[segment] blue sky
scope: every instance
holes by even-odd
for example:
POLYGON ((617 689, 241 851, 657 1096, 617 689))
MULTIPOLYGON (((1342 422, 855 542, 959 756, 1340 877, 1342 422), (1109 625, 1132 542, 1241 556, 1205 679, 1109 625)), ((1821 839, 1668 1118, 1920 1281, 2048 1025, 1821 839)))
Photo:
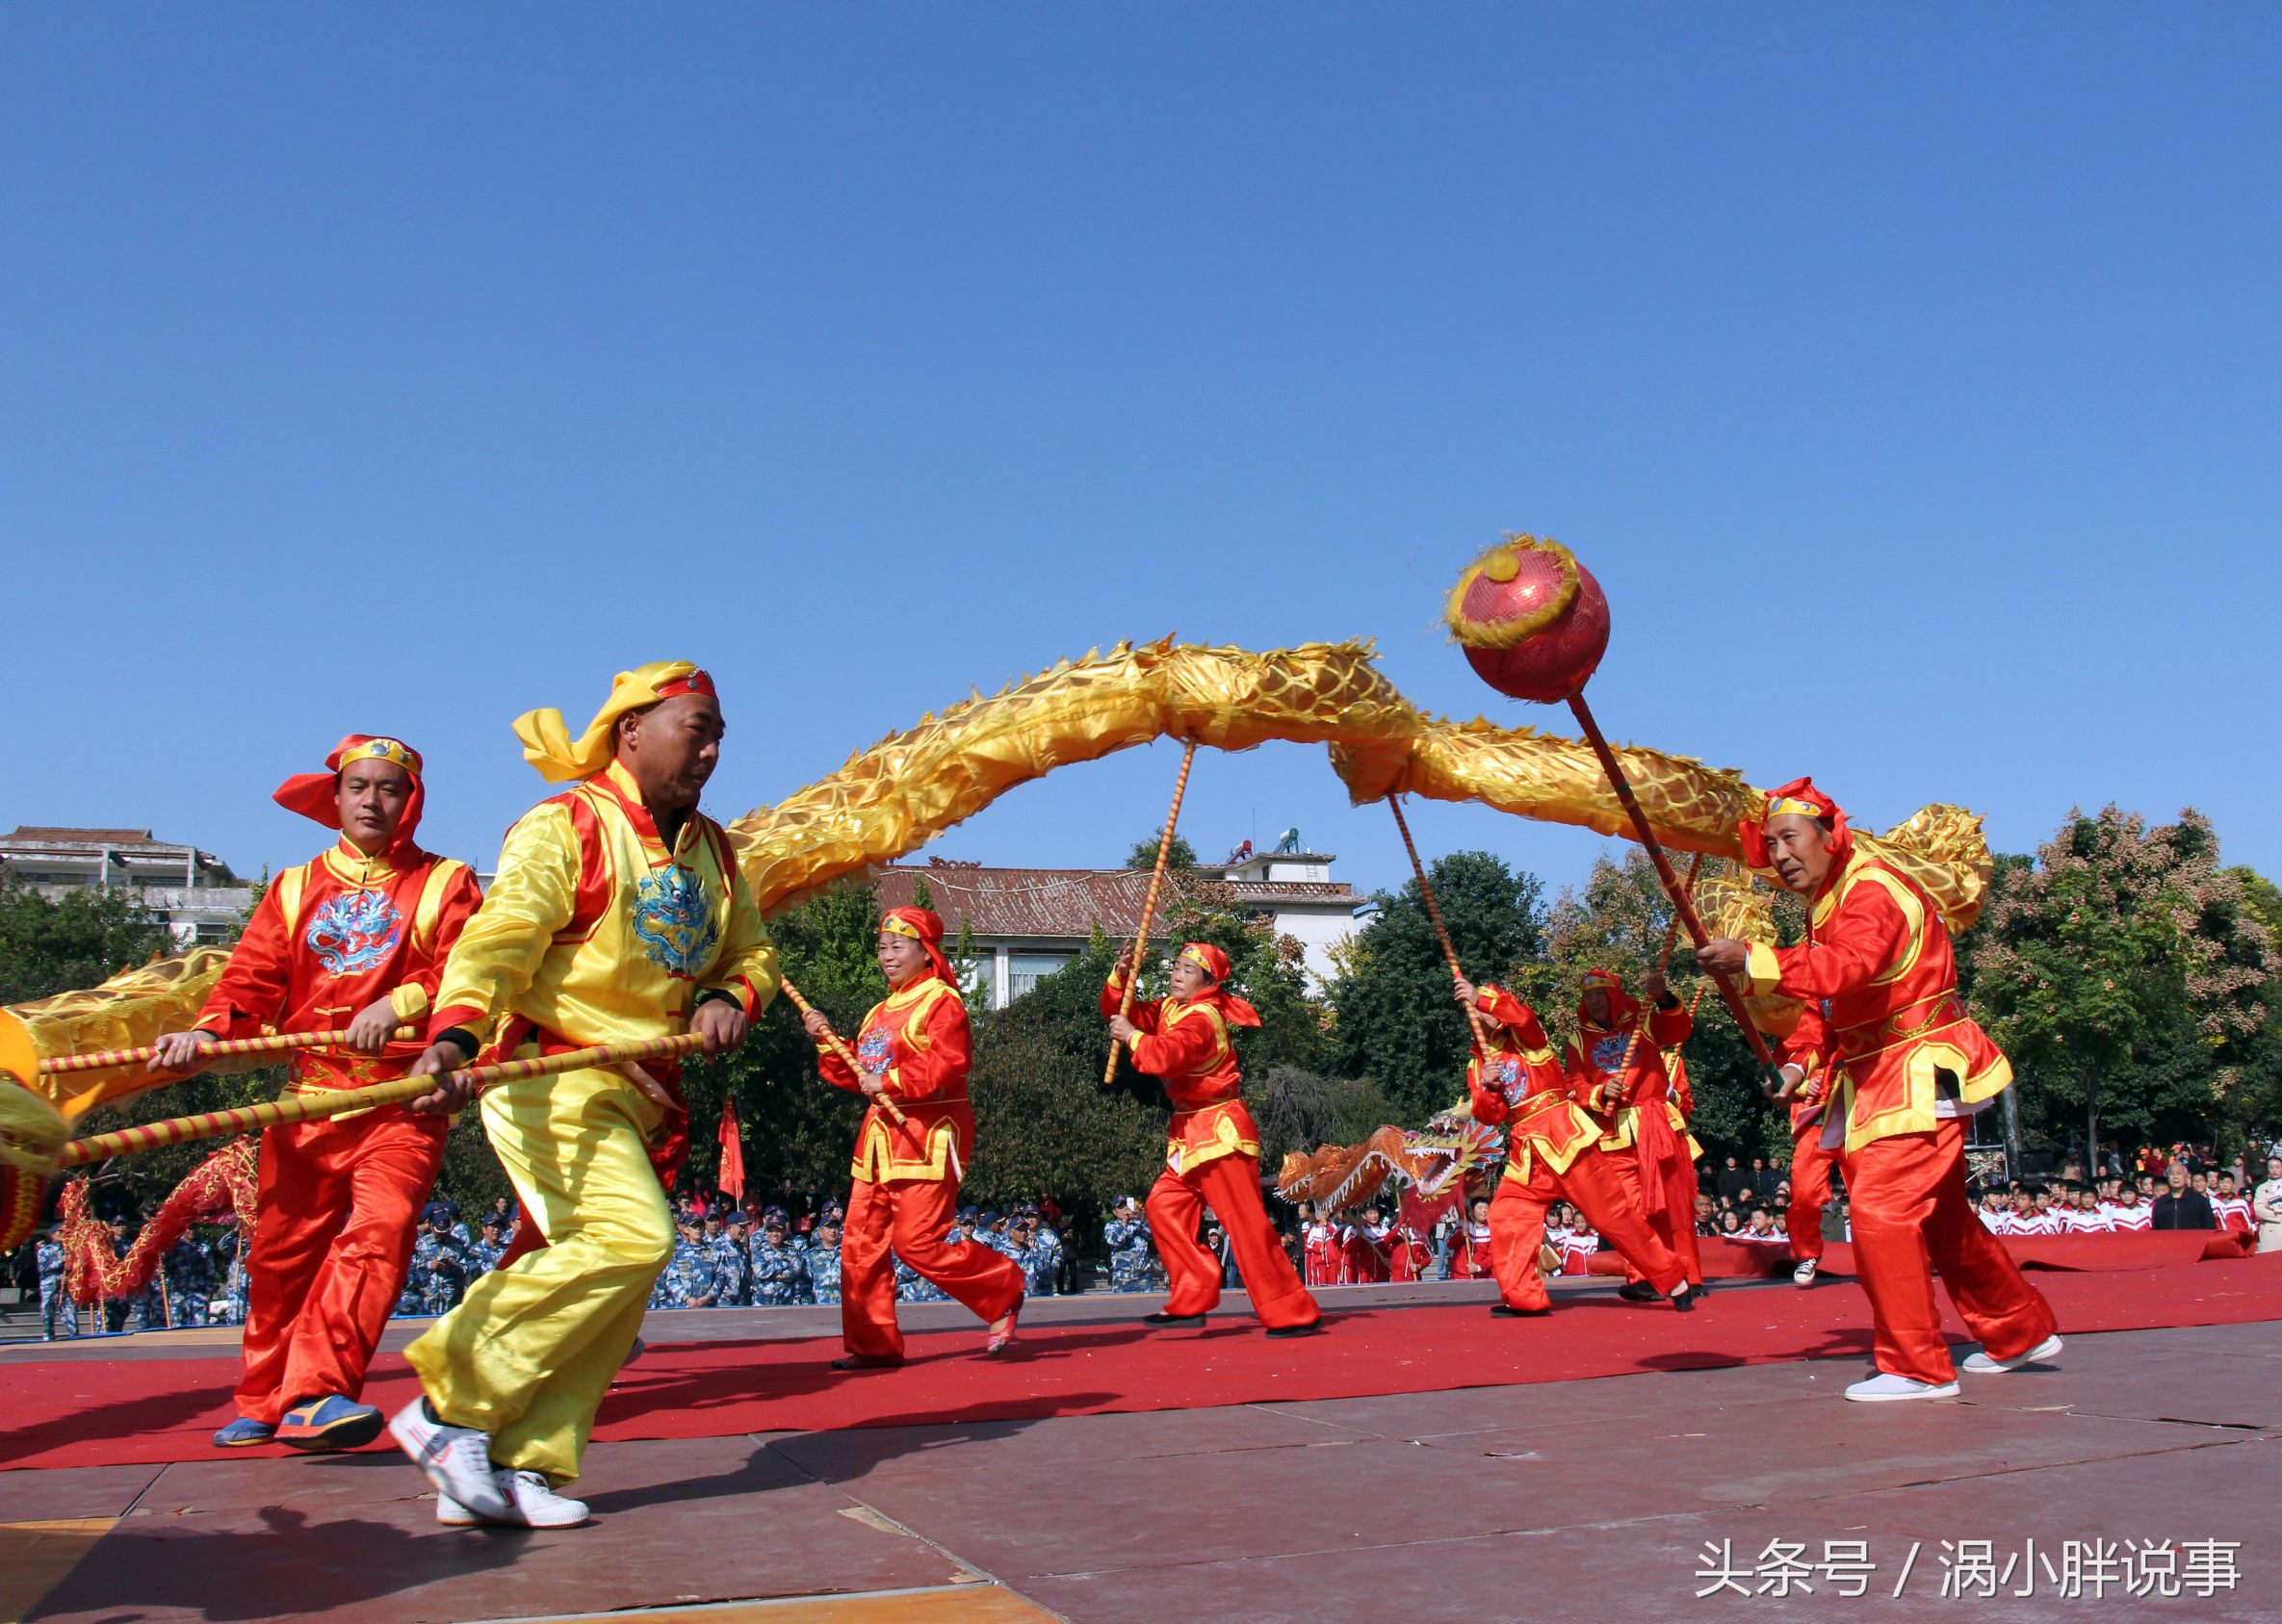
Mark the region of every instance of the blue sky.
MULTIPOLYGON (((1610 732, 1777 781, 1806 770, 1877 827, 1943 799, 1984 812, 1999 849, 2030 848, 2075 804, 2210 812, 2232 859, 2282 874, 2274 685, 2282 371, 2282 13, 2250 7, 871 7, 93 8, 54 5, 0 13, 0 505, 16 700, 0 718, 0 822, 149 825, 250 870, 305 857, 315 834, 266 797, 349 729, 402 732, 431 759, 430 845, 488 864, 501 830, 539 793, 506 724, 537 703, 584 718, 621 665, 687 655, 719 675, 733 732, 710 808, 726 816, 791 790, 929 709, 1123 636, 1181 635, 1256 646, 1370 634, 1396 684, 1427 709, 1555 725, 1482 688, 1439 630, 1439 598, 1460 565, 1505 528, 1551 532, 1576 548, 1610 592, 1616 635, 1592 695, 1610 732)), ((1279 747, 1200 763, 1186 826, 1206 853, 1295 824, 1361 888, 1400 882, 1403 859, 1384 812, 1350 809, 1318 751, 1279 747)), ((1000 864, 1107 864, 1157 821, 1177 755, 1164 744, 1022 789, 930 849, 1000 864)), ((1488 846, 1559 883, 1581 878, 1601 839, 1469 809, 1419 809, 1427 847, 1488 846)))

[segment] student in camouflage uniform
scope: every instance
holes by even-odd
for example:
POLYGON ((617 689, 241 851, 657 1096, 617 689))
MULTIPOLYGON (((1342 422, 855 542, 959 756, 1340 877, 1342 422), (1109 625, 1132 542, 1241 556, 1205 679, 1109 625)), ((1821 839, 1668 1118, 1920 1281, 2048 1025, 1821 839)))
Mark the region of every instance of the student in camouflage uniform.
POLYGON ((750 1250, 752 1238, 750 1218, 741 1208, 732 1208, 725 1216, 719 1239, 713 1244, 724 1280, 717 1299, 717 1306, 746 1306, 755 1302, 755 1282, 750 1250))
POLYGON ((186 1232, 162 1260, 171 1325, 178 1327, 194 1327, 208 1324, 210 1302, 214 1290, 214 1270, 207 1250, 195 1238, 186 1232))
POLYGON ((35 1258, 39 1288, 43 1342, 56 1340, 60 1324, 66 1338, 77 1338, 80 1333, 77 1304, 71 1299, 65 1285, 65 1255, 57 1230, 52 1230, 37 1244, 35 1258))
POLYGON ((464 1294, 469 1276, 467 1257, 451 1232, 449 1217, 440 1213, 432 1215, 416 1240, 407 1276, 405 1298, 414 1304, 407 1310, 400 1304, 400 1311, 433 1317, 451 1312, 464 1294))
POLYGON ((1120 1199, 1113 1208, 1113 1217, 1104 1224, 1104 1238, 1110 1253, 1111 1291, 1123 1293, 1144 1292, 1152 1289, 1151 1275, 1154 1256, 1150 1227, 1138 1201, 1128 1195, 1120 1199))
POLYGON ((995 1212, 985 1212, 972 1237, 977 1241, 1008 1257, 1019 1265, 1022 1261, 1021 1249, 1011 1235, 1009 1221, 995 1212))
POLYGON ((501 1219, 495 1213, 484 1217, 480 1237, 469 1250, 468 1274, 471 1279, 498 1269, 504 1259, 508 1243, 505 1235, 501 1219))
POLYGON ((693 1216, 681 1222, 675 1249, 652 1297, 653 1307, 713 1307, 718 1286, 718 1262, 705 1243, 693 1216))
POLYGON ((720 1211, 716 1207, 702 1219, 696 1245, 711 1265, 712 1276, 708 1306, 733 1306, 742 1304, 749 1269, 741 1247, 736 1248, 733 1253, 720 1211))
POLYGON ((1025 1276, 1027 1293, 1033 1297, 1055 1294, 1062 1259, 1060 1242, 1053 1230, 1034 1214, 1026 1214, 1016 1222, 1014 1237, 1025 1276))
POLYGON ((764 1216, 760 1234, 754 1238, 748 1250, 755 1305, 791 1305, 796 1301, 802 1271, 800 1257, 788 1241, 786 1217, 772 1209, 764 1216))
POLYGON ((213 1323, 224 1325, 244 1325, 247 1314, 249 1280, 241 1259, 241 1237, 233 1226, 224 1230, 214 1242, 213 1252, 220 1277, 218 1305, 213 1316, 213 1323))
POLYGON ((817 1224, 804 1256, 804 1274, 807 1299, 820 1305, 838 1304, 841 1299, 841 1224, 837 1214, 829 1209, 817 1224))

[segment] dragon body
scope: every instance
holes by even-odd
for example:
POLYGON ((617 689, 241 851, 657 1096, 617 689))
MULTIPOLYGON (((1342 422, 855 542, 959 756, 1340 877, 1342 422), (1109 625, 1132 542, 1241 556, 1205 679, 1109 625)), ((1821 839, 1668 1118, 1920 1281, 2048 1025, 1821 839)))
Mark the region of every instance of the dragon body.
POLYGON ((1419 1131, 1383 1125, 1358 1146, 1324 1146, 1311 1152, 1287 1152, 1277 1177, 1277 1191, 1286 1201, 1310 1203, 1327 1212, 1371 1203, 1389 1183, 1430 1200, 1463 1184, 1465 1174, 1502 1150, 1502 1137, 1494 1130, 1463 1116, 1448 1113, 1419 1131))
MULTIPOLYGON (((1397 793, 1482 803, 1520 816, 1628 835, 1626 818, 1585 741, 1476 720, 1458 723, 1422 714, 1377 670, 1368 642, 1316 643, 1264 653, 1166 640, 1088 654, 985 697, 978 693, 855 755, 836 772, 727 826, 738 861, 765 915, 774 915, 912 851, 1016 787, 1058 769, 1166 737, 1234 752, 1275 741, 1329 746, 1332 763, 1358 805, 1397 793)), ((9 1009, 41 1057, 143 1044, 192 1020, 227 959, 222 949, 203 948, 124 972, 101 985, 9 1009)), ((1618 752, 1659 838, 1675 848, 1741 859, 1736 821, 1764 803, 1738 773, 1637 746, 1618 752)), ((1976 816, 1954 806, 1930 806, 1883 836, 1856 838, 1924 885, 1954 928, 1977 915, 1992 864, 1976 816)), ((70 1119, 151 1086, 139 1068, 39 1076, 32 1085, 70 1119)))

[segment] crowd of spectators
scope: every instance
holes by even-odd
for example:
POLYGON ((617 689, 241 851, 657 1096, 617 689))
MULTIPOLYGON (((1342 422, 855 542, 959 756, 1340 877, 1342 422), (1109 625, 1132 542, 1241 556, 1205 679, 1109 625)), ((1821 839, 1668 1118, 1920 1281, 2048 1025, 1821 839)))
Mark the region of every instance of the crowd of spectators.
POLYGON ((2226 1168, 2189 1147, 2174 1147, 2171 1155, 2144 1152, 2134 1172, 2112 1163, 2115 1171, 2088 1178, 2081 1163, 2067 1164, 2054 1182, 2012 1182, 2005 1189, 1984 1189, 1979 1211, 1983 1224, 2000 1235, 2102 1234, 2152 1230, 2216 1230, 2258 1235, 2260 1250, 2282 1250, 2282 1153, 2268 1157, 2264 1179, 2254 1183, 2241 1160, 2226 1168))
MULTIPOLYGON (((2204 1146, 2145 1147, 2128 1160, 2111 1151, 2094 1171, 2069 1161, 2047 1180, 2015 1179, 1977 1190, 1981 1222, 2002 1236, 2081 1235, 2172 1229, 2253 1232, 2261 1250, 2282 1251, 2282 1143, 2272 1143, 2260 1178, 2242 1156, 2225 1166, 2204 1146)), ((674 1204, 678 1242, 650 1302, 653 1308, 838 1303, 843 1200, 783 1186, 774 1199, 737 1201, 721 1194, 681 1196, 674 1204)), ((1275 1202, 1280 1237, 1310 1286, 1484 1277, 1490 1273, 1487 1199, 1409 1217, 1391 1203, 1326 1214, 1275 1202)), ((143 1290, 82 1309, 64 1289, 64 1250, 52 1230, 31 1248, 43 1338, 244 1322, 246 1300, 234 1225, 186 1232, 143 1290)), ((1049 1199, 1020 1202, 1003 1213, 966 1206, 946 1239, 993 1248, 1021 1265, 1033 1297, 1104 1288, 1124 1294, 1163 1290, 1164 1278, 1144 1207, 1129 1196, 1117 1200, 1102 1227, 1101 1268, 1087 1261, 1073 1219, 1049 1199)), ((442 1196, 424 1208, 397 1314, 431 1317, 454 1306, 474 1280, 512 1256, 518 1212, 504 1197, 471 1221, 442 1196)), ((1745 1245, 1787 1247, 1790 1188, 1785 1170, 1765 1157, 1699 1163, 1697 1234, 1745 1245)), ((1549 1209, 1540 1265, 1547 1274, 1587 1274, 1601 1239, 1568 1202, 1549 1209)), ((898 1301, 943 1301, 945 1294, 895 1259, 898 1301)), ((1241 1284, 1224 1230, 1207 1215, 1200 1237, 1222 1260, 1227 1284, 1241 1284)), ((1824 1221, 1830 1239, 1848 1234, 1842 1178, 1824 1221)), ((139 1225, 127 1215, 111 1223, 113 1250, 123 1256, 139 1225)))

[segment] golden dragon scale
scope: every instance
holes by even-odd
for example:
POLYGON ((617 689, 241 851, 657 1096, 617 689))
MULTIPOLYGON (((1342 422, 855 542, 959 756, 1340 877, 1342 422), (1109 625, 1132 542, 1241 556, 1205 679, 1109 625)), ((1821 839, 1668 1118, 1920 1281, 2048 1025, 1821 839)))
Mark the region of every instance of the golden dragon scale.
MULTIPOLYGON (((977 694, 858 754, 829 777, 728 826, 739 863, 765 915, 780 915, 838 884, 909 853, 1022 785, 1063 767, 1167 737, 1235 752, 1272 741, 1329 745, 1333 763, 1358 804, 1400 791, 1448 801, 1476 801, 1517 815, 1625 836, 1628 823, 1584 741, 1476 720, 1460 724, 1420 714, 1376 669, 1369 642, 1318 643, 1264 653, 1166 640, 1090 654, 987 696, 977 694)), ((189 1023, 219 973, 224 954, 211 947, 128 971, 100 986, 9 1010, 41 1057, 141 1044, 189 1023)), ((1740 859, 1735 823, 1764 801, 1738 774, 1651 749, 1619 750, 1657 835, 1673 847, 1740 859)), ((1880 838, 1861 837, 1863 845, 1919 880, 1957 929, 1976 916, 1991 865, 1978 818, 1957 807, 1932 806, 1880 838)), ((42 1076, 39 1090, 72 1116, 147 1086, 139 1070, 42 1076)))

